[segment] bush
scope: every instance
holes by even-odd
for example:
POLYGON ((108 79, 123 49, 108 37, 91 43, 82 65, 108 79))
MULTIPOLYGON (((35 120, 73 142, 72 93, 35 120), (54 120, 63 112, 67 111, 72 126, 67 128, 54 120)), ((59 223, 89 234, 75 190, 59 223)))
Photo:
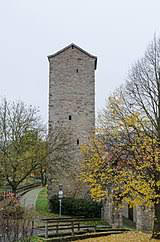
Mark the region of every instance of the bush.
MULTIPOLYGON (((99 218, 101 215, 101 210, 102 204, 91 200, 80 199, 76 199, 71 197, 67 197, 62 199, 62 213, 63 215, 78 216, 83 216, 89 218, 94 217, 99 218)), ((50 208, 52 212, 57 213, 59 212, 59 200, 57 194, 50 199, 50 208)))
POLYGON ((8 192, 6 194, 5 192, 2 200, 0 204, 0 212, 1 216, 3 219, 8 218, 8 217, 13 218, 13 217, 19 219, 17 218, 22 218, 24 213, 24 209, 20 206, 20 202, 19 201, 16 197, 14 193, 8 192))
POLYGON ((0 219, 1 217, 0 224, 0 232, 2 239, 2 241, 8 241, 12 242, 19 241, 30 241, 30 238, 32 234, 32 221, 33 217, 31 211, 26 209, 22 207, 21 206, 18 198, 16 198, 15 194, 8 192, 9 193, 5 193, 3 199, 0 203, 0 219))

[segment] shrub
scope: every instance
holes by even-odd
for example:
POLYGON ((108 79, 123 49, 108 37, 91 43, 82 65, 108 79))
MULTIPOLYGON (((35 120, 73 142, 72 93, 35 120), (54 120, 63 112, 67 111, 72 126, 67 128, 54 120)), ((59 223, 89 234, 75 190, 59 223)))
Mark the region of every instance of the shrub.
MULTIPOLYGON (((71 197, 66 197, 62 199, 62 213, 63 215, 78 216, 83 216, 89 218, 94 217, 99 218, 101 215, 101 209, 102 205, 101 204, 91 200, 80 199, 76 199, 71 197)), ((59 200, 57 194, 50 199, 50 208, 52 212, 57 213, 59 212, 59 200)))
POLYGON ((4 194, 4 198, 3 199, 0 203, 0 219, 1 217, 0 224, 0 233, 2 237, 2 241, 7 241, 11 242, 20 241, 31 241, 29 240, 32 234, 32 221, 33 217, 31 211, 24 208, 20 205, 19 199, 16 198, 15 194, 9 192, 4 194))
POLYGON ((22 218, 24 213, 24 209, 20 206, 20 202, 19 202, 18 198, 16 198, 15 194, 10 192, 6 192, 8 193, 4 193, 4 195, 3 199, 0 204, 0 209, 1 217, 4 219, 9 217, 12 218, 10 217, 14 218, 12 217, 19 219, 17 218, 22 218))

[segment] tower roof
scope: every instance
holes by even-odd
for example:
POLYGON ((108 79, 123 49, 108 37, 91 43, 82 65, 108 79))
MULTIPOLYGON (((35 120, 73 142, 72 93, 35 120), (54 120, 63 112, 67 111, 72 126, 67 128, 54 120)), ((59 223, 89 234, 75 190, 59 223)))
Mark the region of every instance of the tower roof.
POLYGON ((97 57, 93 55, 92 55, 78 46, 73 43, 71 43, 71 44, 67 46, 53 54, 48 56, 48 58, 49 60, 54 57, 60 54, 66 50, 70 48, 74 48, 72 47, 76 48, 82 52, 86 55, 90 57, 91 58, 95 59, 95 70, 97 66, 97 57))

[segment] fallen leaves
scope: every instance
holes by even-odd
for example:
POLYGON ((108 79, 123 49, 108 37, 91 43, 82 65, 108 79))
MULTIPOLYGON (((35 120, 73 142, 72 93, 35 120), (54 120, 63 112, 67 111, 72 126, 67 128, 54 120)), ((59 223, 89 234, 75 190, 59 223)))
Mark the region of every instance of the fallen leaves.
POLYGON ((79 240, 76 242, 80 241, 78 242, 157 242, 157 240, 151 239, 151 234, 147 234, 140 232, 129 232, 125 233, 116 235, 107 236, 103 237, 93 238, 83 240, 79 240))

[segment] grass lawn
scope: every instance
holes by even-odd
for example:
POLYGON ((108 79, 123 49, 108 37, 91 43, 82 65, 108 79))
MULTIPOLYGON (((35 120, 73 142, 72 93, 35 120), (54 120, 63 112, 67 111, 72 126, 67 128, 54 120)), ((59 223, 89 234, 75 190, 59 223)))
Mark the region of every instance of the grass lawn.
POLYGON ((48 199, 47 188, 43 188, 45 189, 42 189, 38 195, 36 202, 36 210, 40 216, 48 216, 46 217, 51 216, 56 216, 55 214, 48 211, 48 199))
POLYGON ((77 242, 158 242, 159 240, 150 239, 151 237, 151 235, 150 234, 146 234, 141 232, 129 232, 125 233, 116 235, 107 236, 105 237, 93 238, 82 240, 77 240, 77 242))
POLYGON ((36 211, 39 211, 37 212, 43 213, 48 212, 48 204, 47 193, 47 189, 45 188, 43 189, 42 189, 38 195, 36 202, 36 211))
POLYGON ((30 242, 43 242, 43 240, 41 238, 34 236, 30 239, 30 242))

